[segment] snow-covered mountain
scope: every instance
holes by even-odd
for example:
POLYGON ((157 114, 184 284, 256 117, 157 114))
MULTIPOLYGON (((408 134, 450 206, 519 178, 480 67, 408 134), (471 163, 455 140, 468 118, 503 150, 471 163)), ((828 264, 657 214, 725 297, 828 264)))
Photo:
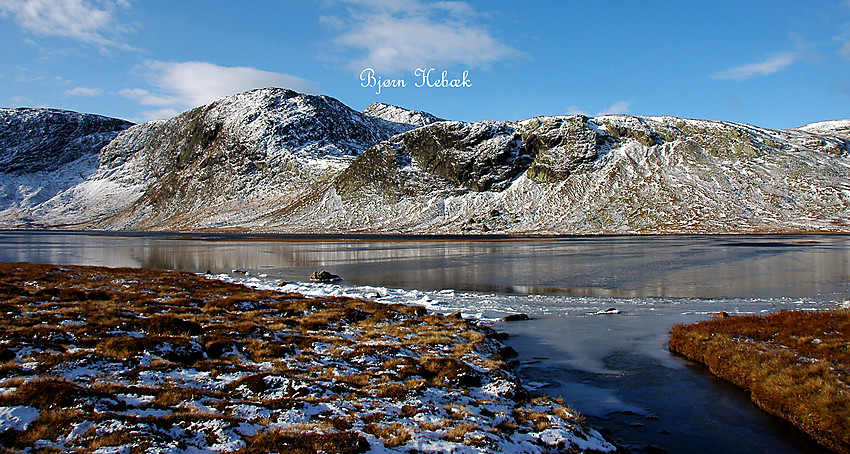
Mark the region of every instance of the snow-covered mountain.
MULTIPOLYGON (((598 233, 850 231, 850 121, 821 122, 790 130, 770 130, 742 124, 674 118, 613 115, 590 118, 583 116, 541 117, 513 122, 449 122, 422 112, 376 103, 360 114, 331 97, 306 95, 283 89, 260 89, 228 97, 169 119, 129 127, 103 147, 84 173, 49 197, 21 203, 3 199, 0 209, 0 227, 36 226, 144 230, 230 230, 280 232, 519 233, 598 233)), ((42 172, 67 172, 80 166, 65 164, 46 169, 18 169, 26 177, 42 172)), ((28 156, 15 140, 1 143, 2 156, 28 156)), ((8 187, 12 171, 6 171, 1 180, 8 187)))
POLYGON ((0 112, 0 225, 27 225, 33 222, 39 224, 37 211, 39 206, 57 195, 83 182, 97 170, 99 150, 133 124, 124 120, 55 109, 3 108, 0 112))

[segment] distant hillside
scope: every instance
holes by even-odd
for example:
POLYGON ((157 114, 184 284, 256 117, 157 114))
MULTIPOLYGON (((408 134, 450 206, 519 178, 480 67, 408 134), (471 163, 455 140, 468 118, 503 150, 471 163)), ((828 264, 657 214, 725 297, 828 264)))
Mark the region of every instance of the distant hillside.
POLYGON ((58 194, 83 182, 96 171, 100 149, 133 124, 123 120, 56 109, 0 108, 0 225, 25 226, 40 222, 38 207, 58 194))

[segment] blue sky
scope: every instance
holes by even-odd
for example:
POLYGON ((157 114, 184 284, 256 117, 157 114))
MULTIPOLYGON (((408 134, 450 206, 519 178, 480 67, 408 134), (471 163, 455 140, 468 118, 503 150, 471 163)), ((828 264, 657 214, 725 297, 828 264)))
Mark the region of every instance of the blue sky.
POLYGON ((168 117, 226 95, 269 85, 332 96, 360 111, 375 100, 426 111, 451 120, 516 120, 541 115, 625 113, 725 120, 785 129, 816 121, 850 118, 850 0, 814 1, 533 1, 314 0, 262 1, 94 0, 0 0, 0 107, 54 107, 142 121, 168 117), (417 87, 416 68, 434 68, 431 82, 445 70, 449 80, 468 72, 468 87, 417 87), (359 75, 368 67, 384 80, 404 80, 405 87, 363 87, 359 75))

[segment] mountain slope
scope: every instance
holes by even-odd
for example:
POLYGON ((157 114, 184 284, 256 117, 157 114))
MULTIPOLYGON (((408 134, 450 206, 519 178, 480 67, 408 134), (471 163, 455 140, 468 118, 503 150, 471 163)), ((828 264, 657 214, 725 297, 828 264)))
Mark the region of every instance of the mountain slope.
POLYGON ((505 233, 675 233, 850 231, 850 141, 830 134, 850 125, 849 121, 833 122, 824 133, 824 126, 791 130, 770 130, 741 124, 662 117, 616 116, 541 117, 512 123, 438 123, 401 134, 368 150, 334 180, 333 187, 314 197, 319 202, 291 215, 291 221, 269 226, 272 230, 369 231, 416 233, 500 232, 505 233))
POLYGON ((396 106, 378 102, 374 102, 363 111, 364 115, 380 119, 399 126, 396 128, 398 133, 444 120, 429 113, 417 110, 410 110, 396 106))
POLYGON ((97 170, 99 150, 132 124, 124 120, 55 109, 40 109, 18 108, 14 109, 0 109, 0 223, 9 220, 17 224, 38 223, 37 206, 80 183, 97 170))

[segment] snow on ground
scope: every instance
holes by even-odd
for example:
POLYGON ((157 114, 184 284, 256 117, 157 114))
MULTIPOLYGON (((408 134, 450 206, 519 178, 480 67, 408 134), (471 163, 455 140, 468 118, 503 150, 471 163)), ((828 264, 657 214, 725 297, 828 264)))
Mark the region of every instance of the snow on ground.
MULTIPOLYGON (((0 327, 0 355, 13 358, 0 372, 0 427, 22 433, 3 436, 17 448, 70 451, 82 448, 94 452, 229 452, 247 447, 262 450, 263 439, 275 446, 319 440, 323 443, 355 443, 374 453, 437 452, 484 452, 537 453, 587 451, 610 452, 615 449, 562 402, 546 397, 531 397, 501 360, 502 347, 487 328, 456 316, 430 314, 420 308, 346 299, 342 287, 302 284, 290 287, 326 296, 312 300, 296 294, 251 290, 220 281, 235 279, 223 274, 210 279, 188 273, 124 269, 118 277, 102 268, 12 264, 0 272, 3 286, 19 286, 0 302, 12 317, 0 327), (28 430, 46 434, 33 443, 28 430)), ((392 289, 363 287, 359 291, 392 294, 392 289)), ((252 281, 257 288, 272 285, 252 281)))
POLYGON ((34 420, 38 418, 40 412, 35 408, 27 406, 12 406, 8 407, 0 407, 0 433, 9 430, 16 430, 21 431, 26 429, 34 420))

